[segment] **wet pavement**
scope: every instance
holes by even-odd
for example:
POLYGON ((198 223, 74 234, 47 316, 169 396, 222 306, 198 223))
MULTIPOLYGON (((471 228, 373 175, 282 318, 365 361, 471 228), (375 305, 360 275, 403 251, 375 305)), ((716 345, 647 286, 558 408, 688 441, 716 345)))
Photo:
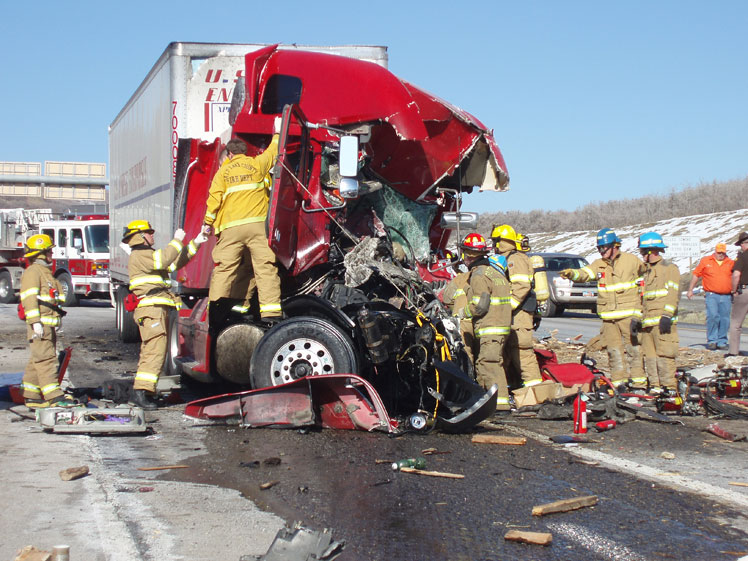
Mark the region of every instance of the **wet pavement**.
MULTIPOLYGON (((395 438, 384 435, 342 431, 306 431, 213 426, 206 439, 209 454, 190 460, 200 464, 200 481, 231 486, 263 507, 290 521, 299 520, 315 529, 332 528, 335 539, 344 539, 348 544, 340 559, 399 560, 567 559, 680 559, 719 560, 748 555, 748 536, 725 521, 743 519, 744 511, 610 469, 602 465, 585 465, 562 446, 529 441, 523 446, 472 444, 469 435, 407 435, 395 438), (427 448, 436 448, 441 454, 427 456, 427 469, 465 475, 460 481, 392 471, 389 464, 376 464, 376 460, 393 460, 422 455, 427 448), (597 495, 600 501, 594 507, 533 518, 532 506, 585 495, 597 495), (553 533, 553 546, 547 547, 506 542, 502 537, 511 529, 553 533), (279 482, 267 490, 260 490, 261 483, 279 482)), ((688 453, 704 439, 696 427, 675 427, 635 421, 607 433, 589 436, 598 443, 585 445, 616 450, 663 442, 678 454, 688 453)), ((523 420, 507 422, 507 427, 527 426, 531 428, 572 423, 523 420)), ((745 465, 745 449, 738 451, 738 465, 745 465)), ((495 434, 512 434, 505 429, 495 434)))

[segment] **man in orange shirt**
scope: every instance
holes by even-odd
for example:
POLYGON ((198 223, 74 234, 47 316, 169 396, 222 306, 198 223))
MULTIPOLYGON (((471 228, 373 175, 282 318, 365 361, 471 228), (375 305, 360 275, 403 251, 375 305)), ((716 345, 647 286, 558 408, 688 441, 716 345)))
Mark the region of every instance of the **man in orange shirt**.
POLYGON ((714 254, 704 257, 693 271, 687 295, 688 299, 693 299, 693 290, 697 283, 699 278, 701 278, 706 301, 706 310, 707 346, 708 350, 727 349, 728 341, 727 337, 730 320, 731 306, 731 280, 734 261, 726 256, 726 243, 717 243, 714 254))

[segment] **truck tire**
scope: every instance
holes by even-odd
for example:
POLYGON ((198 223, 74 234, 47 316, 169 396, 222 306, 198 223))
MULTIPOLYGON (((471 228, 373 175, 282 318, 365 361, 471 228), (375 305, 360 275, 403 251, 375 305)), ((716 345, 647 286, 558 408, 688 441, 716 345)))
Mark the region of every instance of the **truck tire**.
POLYGON ((16 301, 16 297, 12 282, 12 277, 8 271, 0 271, 0 303, 13 303, 16 301))
POLYGON ((140 335, 138 327, 133 318, 133 313, 126 310, 124 306, 124 299, 128 292, 127 287, 121 286, 117 289, 116 298, 116 306, 115 313, 117 324, 117 330, 121 341, 125 343, 134 343, 140 341, 140 335))
POLYGON ((358 362, 353 343, 350 338, 335 325, 323 319, 305 316, 301 316, 281 322, 268 331, 258 344, 252 357, 250 365, 250 380, 252 388, 256 389, 284 384, 305 376, 338 373, 358 374, 358 362))
POLYGON ((65 307, 73 307, 78 305, 79 301, 77 296, 74 291, 74 285, 71 276, 67 273, 62 273, 56 278, 61 285, 64 299, 62 305, 65 307))

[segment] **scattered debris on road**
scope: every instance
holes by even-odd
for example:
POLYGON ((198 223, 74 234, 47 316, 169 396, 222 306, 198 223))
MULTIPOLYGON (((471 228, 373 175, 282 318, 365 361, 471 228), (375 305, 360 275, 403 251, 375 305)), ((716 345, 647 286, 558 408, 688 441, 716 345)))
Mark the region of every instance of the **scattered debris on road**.
POLYGON ((455 479, 464 479, 465 475, 461 474, 450 473, 446 472, 432 471, 415 468, 406 467, 402 467, 399 471, 406 473, 414 473, 426 476, 446 478, 455 479))
POLYGON ((293 528, 283 528, 279 530, 267 552, 261 556, 242 556, 239 561, 306 561, 312 559, 328 561, 336 558, 342 551, 345 546, 345 541, 334 541, 330 530, 315 531, 295 523, 293 528))
POLYGON ((596 505, 598 501, 598 497, 594 494, 589 496, 578 497, 569 499, 565 499, 542 505, 534 506, 532 510, 532 516, 541 516, 554 513, 566 512, 590 506, 596 505))
POLYGON ((513 541, 523 543, 547 546, 552 544, 552 534, 550 533, 511 530, 505 534, 504 539, 508 541, 513 541))
POLYGON ((474 443, 509 445, 525 445, 528 440, 524 437, 505 436, 488 434, 474 434, 471 440, 474 443))
POLYGON ((278 480, 274 480, 272 481, 266 482, 259 485, 260 490, 266 490, 271 488, 280 483, 280 481, 278 480))
POLYGON ((716 423, 712 423, 704 430, 723 439, 733 442, 742 441, 746 440, 746 435, 741 435, 732 433, 726 430, 721 427, 716 423))
POLYGON ((58 473, 62 481, 70 481, 74 480, 79 479, 89 474, 89 466, 81 466, 79 467, 66 468, 58 473))

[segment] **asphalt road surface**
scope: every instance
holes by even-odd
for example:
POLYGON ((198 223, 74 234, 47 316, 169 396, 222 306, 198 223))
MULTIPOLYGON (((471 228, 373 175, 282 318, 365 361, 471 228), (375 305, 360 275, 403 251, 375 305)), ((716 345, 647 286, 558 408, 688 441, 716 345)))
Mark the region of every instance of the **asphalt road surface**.
MULTIPOLYGON (((526 444, 513 446, 471 443, 472 435, 406 434, 398 437, 352 431, 247 429, 232 425, 196 422, 180 415, 184 405, 176 404, 146 415, 154 435, 101 437, 57 435, 40 432, 33 421, 21 417, 26 408, 0 410, 0 437, 9 451, 0 458, 6 485, 0 495, 6 507, 0 514, 0 558, 11 559, 18 548, 32 543, 45 549, 64 541, 73 542, 71 559, 238 560, 240 556, 264 554, 280 526, 298 521, 315 530, 330 528, 334 538, 347 543, 339 560, 496 560, 500 559, 577 560, 734 560, 748 556, 748 487, 733 483, 748 484, 748 443, 724 441, 703 431, 714 419, 682 416, 678 425, 633 420, 607 432, 588 434, 590 442, 572 446, 553 444, 548 436, 572 433, 572 422, 509 417, 484 424, 477 432, 526 437, 526 444), (430 447, 439 453, 427 456, 427 469, 463 475, 464 479, 446 479, 392 471, 388 464, 376 462, 424 455, 430 447), (541 517, 531 516, 533 506, 589 494, 599 497, 596 506, 541 517), (553 544, 545 547, 504 541, 509 529, 552 533, 553 544), (59 483, 57 470, 84 463, 91 466, 92 475, 76 482, 59 483), (142 472, 139 467, 179 464, 187 468, 142 472), (262 483, 275 483, 263 491, 262 483)), ((121 345, 115 338, 113 309, 86 303, 68 314, 61 343, 75 348, 69 376, 75 386, 93 386, 112 378, 130 379, 137 360, 138 345, 121 345)), ((28 356, 14 305, 0 305, 0 372, 20 372, 28 356)), ((599 329, 594 319, 567 317, 545 320, 543 325, 564 324, 573 337, 588 323, 594 335, 599 329)), ((733 432, 748 434, 748 420, 719 420, 720 425, 733 432)), ((205 394, 208 389, 191 385, 181 392, 187 400, 205 394)))

